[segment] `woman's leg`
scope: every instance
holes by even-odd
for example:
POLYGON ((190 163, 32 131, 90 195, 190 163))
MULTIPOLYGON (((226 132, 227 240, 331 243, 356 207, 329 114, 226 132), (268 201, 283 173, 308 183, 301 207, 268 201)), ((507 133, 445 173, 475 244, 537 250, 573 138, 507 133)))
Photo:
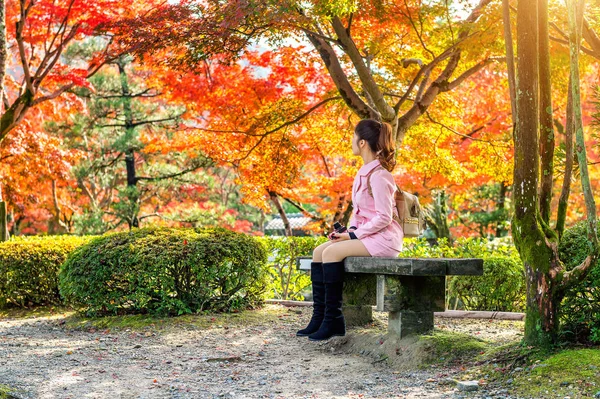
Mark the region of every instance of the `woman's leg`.
POLYGON ((337 243, 334 242, 336 241, 328 241, 316 247, 313 251, 313 257, 312 261, 315 262, 322 262, 322 255, 324 250, 330 246, 337 243))
POLYGON ((323 248, 321 258, 323 263, 337 262, 341 262, 347 257, 353 256, 360 257, 369 257, 371 256, 363 243, 359 240, 346 240, 339 242, 333 242, 333 244, 323 248))
POLYGON ((319 341, 328 339, 334 336, 341 336, 345 335, 345 323, 342 312, 342 294, 343 288, 344 258, 351 256, 370 256, 364 245, 358 240, 347 240, 349 241, 335 242, 327 247, 322 251, 323 271, 323 278, 325 290, 325 312, 323 320, 319 330, 308 336, 311 341, 319 341))
POLYGON ((313 258, 311 264, 311 273, 310 275, 312 284, 313 308, 313 313, 310 321, 307 327, 297 332, 296 335, 301 337, 308 336, 316 332, 320 327, 324 318, 325 310, 325 287, 323 279, 323 269, 321 260, 321 256, 324 249, 334 243, 330 241, 315 248, 313 252, 313 258))

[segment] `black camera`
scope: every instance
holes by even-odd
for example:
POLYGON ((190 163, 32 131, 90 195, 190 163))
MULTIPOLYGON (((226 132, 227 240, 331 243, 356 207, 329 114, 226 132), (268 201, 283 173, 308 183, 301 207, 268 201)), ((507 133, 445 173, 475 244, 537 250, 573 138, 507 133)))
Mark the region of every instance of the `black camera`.
POLYGON ((335 222, 333 226, 335 232, 338 233, 343 233, 347 231, 346 227, 341 225, 339 222, 335 222))

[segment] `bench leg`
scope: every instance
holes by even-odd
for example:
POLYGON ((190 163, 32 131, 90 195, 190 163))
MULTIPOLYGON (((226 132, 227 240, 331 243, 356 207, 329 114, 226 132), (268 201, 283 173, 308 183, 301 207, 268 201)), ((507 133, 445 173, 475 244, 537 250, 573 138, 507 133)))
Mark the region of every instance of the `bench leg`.
POLYGON ((383 307, 389 314, 388 331, 398 335, 403 338, 409 335, 430 332, 433 328, 433 311, 443 311, 445 307, 445 276, 384 276, 383 294, 379 301, 383 301, 383 307))
POLYGON ((347 326, 362 326, 372 321, 372 307, 375 303, 376 297, 376 276, 372 275, 349 273, 345 273, 343 292, 343 313, 347 326))
POLYGON ((434 313, 432 312, 421 312, 403 311, 401 312, 389 312, 388 325, 388 331, 403 338, 410 335, 429 333, 433 329, 434 313))

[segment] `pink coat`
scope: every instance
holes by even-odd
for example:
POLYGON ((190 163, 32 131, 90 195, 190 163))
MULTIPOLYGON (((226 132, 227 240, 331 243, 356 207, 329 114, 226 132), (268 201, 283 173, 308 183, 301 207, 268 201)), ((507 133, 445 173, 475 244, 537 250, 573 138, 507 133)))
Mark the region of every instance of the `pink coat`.
POLYGON ((381 164, 378 159, 362 166, 355 177, 352 194, 354 210, 350 225, 358 228, 354 231, 356 236, 365 246, 371 256, 384 257, 397 257, 402 248, 404 234, 400 225, 392 218, 395 204, 394 197, 396 185, 391 173, 384 169, 377 170, 371 174, 370 183, 373 196, 369 194, 367 186, 367 174, 381 164))

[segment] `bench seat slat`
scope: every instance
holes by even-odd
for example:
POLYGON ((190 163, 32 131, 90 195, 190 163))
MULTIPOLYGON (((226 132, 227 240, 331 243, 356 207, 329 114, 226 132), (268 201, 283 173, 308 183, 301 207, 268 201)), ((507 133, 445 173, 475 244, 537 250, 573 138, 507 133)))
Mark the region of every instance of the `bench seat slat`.
MULTIPOLYGON (((345 271, 352 273, 366 273, 384 275, 402 275, 425 276, 458 275, 483 275, 483 259, 473 258, 392 258, 370 257, 347 257, 345 263, 345 271)), ((310 257, 299 257, 297 261, 298 268, 302 270, 310 270, 310 257)))

